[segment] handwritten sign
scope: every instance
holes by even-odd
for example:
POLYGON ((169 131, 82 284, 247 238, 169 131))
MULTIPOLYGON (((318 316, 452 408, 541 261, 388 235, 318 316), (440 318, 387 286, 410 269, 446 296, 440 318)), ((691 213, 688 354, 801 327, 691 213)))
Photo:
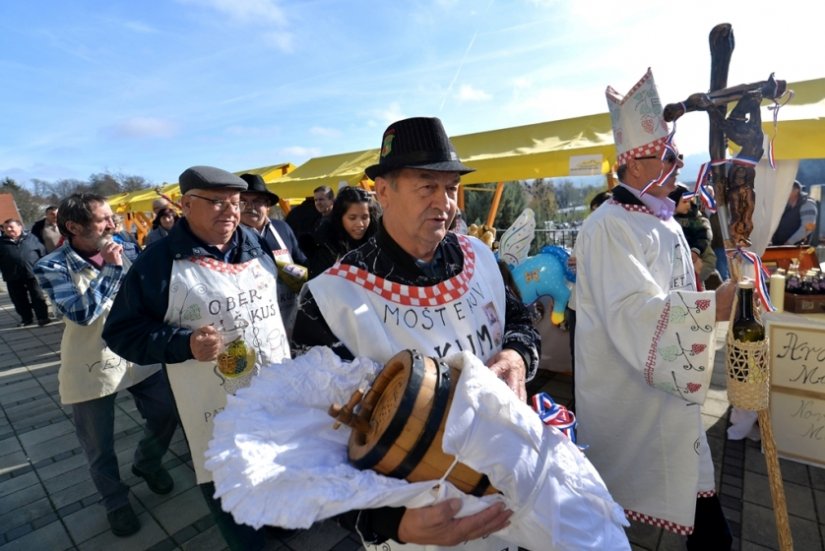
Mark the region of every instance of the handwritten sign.
POLYGON ((784 458, 825 467, 825 325, 812 322, 795 323, 784 315, 781 320, 768 322, 770 349, 771 385, 771 420, 778 453, 784 458))

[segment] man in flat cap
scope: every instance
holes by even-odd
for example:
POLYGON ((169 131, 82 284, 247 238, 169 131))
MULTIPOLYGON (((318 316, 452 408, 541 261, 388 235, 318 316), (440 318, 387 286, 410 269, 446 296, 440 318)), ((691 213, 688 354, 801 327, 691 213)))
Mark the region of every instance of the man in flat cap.
POLYGON ((196 166, 184 171, 179 177, 183 218, 164 239, 145 251, 137 260, 123 283, 103 332, 103 337, 112 349, 125 358, 141 363, 162 362, 165 366, 190 449, 197 479, 224 538, 232 549, 261 549, 265 543, 263 532, 235 523, 230 515, 222 511, 219 499, 215 498, 211 474, 204 466, 204 453, 212 433, 214 416, 224 408, 227 394, 249 384, 251 379, 262 367, 289 357, 289 348, 278 305, 276 264, 270 249, 261 237, 239 223, 244 204, 239 195, 247 189, 247 183, 236 175, 214 167, 196 166))
MULTIPOLYGON (((539 339, 524 305, 505 287, 492 250, 479 240, 447 231, 457 211, 457 197, 461 175, 473 171, 461 162, 438 118, 412 118, 393 123, 384 131, 379 162, 365 171, 375 182, 376 195, 384 212, 376 235, 305 286, 309 291, 300 304, 294 335, 296 345, 328 345, 344 360, 363 355, 383 364, 402 349, 415 348, 427 355, 442 357, 463 350, 472 351, 522 399, 526 399, 525 382, 535 375, 539 358, 539 339)), ((433 506, 416 509, 385 508, 355 512, 344 522, 354 525, 368 542, 383 542, 382 549, 396 544, 385 540, 418 544, 451 545, 488 536, 504 527, 511 513, 500 503, 474 515, 457 519, 458 500, 447 500, 433 506)))

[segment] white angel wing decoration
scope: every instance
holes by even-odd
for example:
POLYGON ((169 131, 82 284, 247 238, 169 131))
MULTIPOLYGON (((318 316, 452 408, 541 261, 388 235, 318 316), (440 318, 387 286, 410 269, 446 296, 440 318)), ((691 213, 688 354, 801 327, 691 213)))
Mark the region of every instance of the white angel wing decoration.
POLYGON ((508 264, 513 266, 518 264, 527 257, 535 232, 536 225, 534 211, 527 207, 504 233, 500 239, 499 244, 499 257, 508 264))

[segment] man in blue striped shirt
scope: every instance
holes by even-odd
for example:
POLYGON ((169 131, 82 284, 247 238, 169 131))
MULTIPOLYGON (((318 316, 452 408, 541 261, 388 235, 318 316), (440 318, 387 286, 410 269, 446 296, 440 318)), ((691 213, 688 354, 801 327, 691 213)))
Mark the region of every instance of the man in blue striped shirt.
POLYGON ((129 502, 129 488, 121 480, 114 448, 114 404, 118 391, 127 390, 133 395, 137 408, 146 420, 144 434, 135 451, 132 472, 145 480, 152 491, 159 494, 169 493, 173 488, 173 479, 160 463, 177 426, 177 417, 166 378, 159 365, 141 366, 123 359, 108 348, 102 340, 103 327, 117 293, 136 252, 135 247, 112 241, 115 226, 112 211, 102 196, 85 193, 68 196, 60 205, 58 212, 58 227, 65 240, 64 244, 37 262, 33 270, 42 288, 64 317, 65 327, 61 345, 61 365, 58 373, 60 402, 71 405, 77 435, 90 466, 91 477, 102 499, 112 531, 117 536, 128 536, 138 531, 141 525, 129 502))

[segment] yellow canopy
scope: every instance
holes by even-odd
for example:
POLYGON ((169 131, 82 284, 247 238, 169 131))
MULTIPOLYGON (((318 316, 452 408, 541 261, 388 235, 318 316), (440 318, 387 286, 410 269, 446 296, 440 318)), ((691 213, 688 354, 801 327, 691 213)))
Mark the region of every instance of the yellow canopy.
POLYGON ((369 150, 312 158, 286 175, 272 181, 267 182, 268 189, 283 199, 294 199, 298 201, 313 194, 313 190, 320 186, 328 186, 334 190, 338 189, 340 182, 344 182, 348 185, 357 185, 365 178, 364 169, 378 160, 378 149, 369 150))
POLYGON ((462 176, 462 185, 573 175, 595 175, 607 173, 615 157, 615 152, 609 114, 600 114, 464 135, 454 137, 452 141, 462 161, 477 171, 462 176))
POLYGON ((774 155, 776 159, 814 159, 825 158, 825 78, 787 84, 789 89, 795 93, 789 103, 780 108, 778 115, 778 128, 774 130, 773 119, 773 112, 766 109, 766 105, 772 105, 773 101, 763 103, 762 113, 763 127, 766 136, 773 137, 775 132, 774 147, 774 155))
POLYGON ((239 176, 246 173, 257 174, 263 178, 265 182, 269 182, 279 178, 295 170, 296 166, 291 163, 283 163, 281 164, 271 165, 262 167, 238 171, 238 172, 233 173, 239 176))
MULTIPOLYGON (((482 183, 576 174, 602 174, 607 172, 615 155, 609 116, 602 114, 457 136, 451 138, 461 160, 477 171, 462 177, 462 184, 482 183)), ((283 177, 268 183, 269 189, 283 198, 301 198, 310 196, 315 188, 324 185, 336 190, 341 182, 351 185, 357 185, 366 180, 364 169, 378 160, 379 149, 361 151, 313 158, 283 177)))
MULTIPOLYGON (((178 182, 172 184, 165 184, 159 187, 138 190, 133 192, 119 194, 108 197, 107 199, 113 211, 121 213, 130 212, 152 212, 152 202, 163 195, 175 202, 179 201, 181 195, 178 182)), ((246 173, 260 174, 265 182, 276 179, 294 169, 295 165, 288 163, 283 163, 234 172, 237 176, 246 173)))
POLYGON ((157 188, 144 189, 133 193, 125 200, 125 208, 122 212, 152 212, 152 203, 163 194, 173 201, 177 201, 180 196, 179 188, 177 183, 173 184, 165 184, 157 188))
POLYGON ((107 197, 107 201, 114 212, 123 212, 122 208, 127 204, 128 197, 135 192, 124 192, 107 197))

